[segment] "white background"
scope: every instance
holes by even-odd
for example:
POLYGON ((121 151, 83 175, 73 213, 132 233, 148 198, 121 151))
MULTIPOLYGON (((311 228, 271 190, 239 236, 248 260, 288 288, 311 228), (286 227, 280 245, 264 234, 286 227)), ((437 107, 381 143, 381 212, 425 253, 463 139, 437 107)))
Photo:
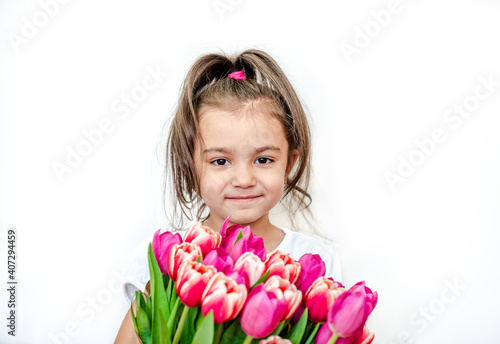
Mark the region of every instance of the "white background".
POLYGON ((118 276, 134 248, 164 224, 162 209, 163 126, 173 111, 184 74, 197 57, 208 52, 238 52, 247 48, 260 48, 275 58, 287 74, 310 113, 313 132, 313 210, 320 228, 334 239, 342 261, 345 285, 350 286, 361 279, 379 293, 379 304, 367 323, 376 336, 374 343, 497 343, 498 310, 500 202, 500 86, 494 86, 488 97, 474 104, 475 90, 481 85, 480 77, 500 82, 500 4, 495 1, 401 1, 383 26, 376 23, 374 14, 391 8, 391 1, 344 1, 342 5, 316 1, 219 1, 227 10, 220 16, 211 1, 74 1, 46 7, 50 1, 5 1, 0 2, 0 144, 0 281, 0 343, 112 343, 128 306, 119 288, 118 276), (7 335, 7 229, 16 228, 17 329, 15 338, 7 335), (78 165, 58 179, 52 164, 65 164, 69 148, 74 149, 86 139, 82 131, 94 131, 106 117, 113 127, 78 165), (149 68, 169 72, 125 118, 112 109, 112 104, 141 84, 149 68), (397 174, 400 158, 420 162, 392 191, 384 175, 387 171, 397 174), (442 114, 467 100, 475 109, 455 127, 442 114), (430 140, 433 130, 442 130, 446 138, 425 156, 414 141, 430 140), (361 32, 369 30, 364 45, 347 58, 340 45, 362 46, 361 32), (448 284, 458 285, 452 292, 448 284))

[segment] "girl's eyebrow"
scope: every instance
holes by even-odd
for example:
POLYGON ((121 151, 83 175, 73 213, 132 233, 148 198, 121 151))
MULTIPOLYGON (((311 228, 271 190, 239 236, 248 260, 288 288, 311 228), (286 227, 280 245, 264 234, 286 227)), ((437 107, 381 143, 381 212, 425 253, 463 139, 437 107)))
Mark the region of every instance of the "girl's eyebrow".
MULTIPOLYGON (((215 148, 204 149, 203 154, 204 154, 215 152, 229 154, 232 150, 229 149, 224 147, 213 147, 215 148)), ((272 151, 276 151, 278 152, 282 150, 278 147, 274 146, 263 146, 265 147, 261 147, 254 150, 254 154, 256 153, 260 153, 271 150, 272 151)))

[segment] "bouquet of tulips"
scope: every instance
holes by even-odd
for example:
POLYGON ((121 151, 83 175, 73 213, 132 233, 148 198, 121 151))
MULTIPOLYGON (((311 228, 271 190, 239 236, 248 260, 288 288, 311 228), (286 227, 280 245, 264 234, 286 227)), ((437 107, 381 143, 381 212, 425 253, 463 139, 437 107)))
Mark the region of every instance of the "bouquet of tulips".
POLYGON ((148 250, 148 257, 150 273, 149 292, 136 291, 136 310, 132 314, 135 331, 143 344, 234 344, 264 343, 301 344, 306 343, 369 344, 375 335, 367 330, 365 323, 377 302, 377 293, 371 291, 362 281, 347 290, 343 285, 325 276, 325 264, 318 255, 306 254, 296 261, 289 255, 276 250, 266 256, 263 239, 254 235, 249 227, 235 225, 228 227, 228 217, 219 233, 197 223, 190 227, 183 238, 177 233, 156 231, 148 250))

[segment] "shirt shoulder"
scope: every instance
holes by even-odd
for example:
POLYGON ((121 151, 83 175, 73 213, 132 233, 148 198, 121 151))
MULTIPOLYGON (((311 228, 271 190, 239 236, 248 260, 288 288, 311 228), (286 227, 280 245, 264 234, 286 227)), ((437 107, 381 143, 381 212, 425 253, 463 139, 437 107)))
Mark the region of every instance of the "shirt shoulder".
POLYGON ((333 244, 325 242, 324 243, 315 238, 303 233, 293 231, 286 228, 281 228, 285 234, 285 237, 278 247, 277 249, 292 256, 296 261, 306 253, 318 254, 326 264, 326 277, 331 277, 336 281, 341 282, 342 278, 340 259, 333 244))

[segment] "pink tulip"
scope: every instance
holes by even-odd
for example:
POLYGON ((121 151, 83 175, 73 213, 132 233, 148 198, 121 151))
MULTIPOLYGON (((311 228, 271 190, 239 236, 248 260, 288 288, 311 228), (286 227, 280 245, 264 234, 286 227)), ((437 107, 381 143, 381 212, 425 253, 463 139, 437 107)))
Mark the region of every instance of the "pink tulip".
POLYGON ((259 341, 259 344, 292 344, 292 342, 290 340, 281 338, 281 337, 274 335, 272 336, 271 336, 266 339, 259 341))
POLYGON ((305 294, 312 283, 319 277, 325 276, 326 268, 325 262, 321 258, 318 254, 313 254, 307 253, 302 256, 298 261, 302 267, 301 272, 295 284, 300 291, 305 294))
POLYGON ((229 257, 225 250, 219 247, 209 252, 205 257, 204 255, 203 264, 206 265, 210 265, 214 267, 218 272, 222 272, 226 274, 233 272, 234 260, 230 257, 229 257))
POLYGON ((234 265, 234 270, 237 272, 246 274, 248 277, 249 285, 246 287, 249 288, 252 286, 261 278, 265 271, 265 265, 263 261, 257 256, 251 252, 246 252, 238 259, 234 265))
POLYGON ((152 249, 162 273, 167 275, 168 269, 168 257, 170 249, 174 244, 179 244, 182 242, 182 238, 179 233, 174 233, 167 231, 161 234, 160 233, 160 228, 154 234, 151 245, 152 245, 152 249))
POLYGON ((334 281, 330 278, 318 277, 308 289, 304 297, 304 304, 308 311, 309 319, 315 322, 325 322, 327 318, 329 309, 345 290, 340 284, 334 281))
POLYGON ((336 301, 330 309, 328 313, 328 323, 331 330, 341 337, 350 337, 362 330, 369 315, 376 305, 378 298, 377 292, 373 292, 367 287, 366 287, 364 282, 359 282, 339 296, 336 301))
POLYGON ((302 292, 296 288, 295 284, 292 284, 287 280, 275 275, 270 277, 265 283, 266 290, 269 291, 275 290, 276 293, 278 291, 282 293, 287 305, 287 308, 282 320, 286 321, 291 318, 301 303, 302 299, 302 292))
POLYGON ((186 261, 181 265, 177 274, 177 278, 175 286, 176 288, 176 293, 184 304, 189 307, 193 307, 201 305, 201 298, 204 290, 210 280, 217 272, 213 266, 206 266, 198 262, 186 261))
POLYGON ((245 286, 241 284, 237 284, 232 278, 226 276, 222 273, 218 271, 212 278, 207 285, 202 295, 202 302, 201 309, 203 314, 206 315, 212 310, 214 315, 214 323, 221 323, 232 320, 237 317, 244 305, 247 298, 247 290, 245 286))
POLYGON ((266 258, 266 254, 263 239, 253 234, 249 226, 243 227, 240 225, 233 225, 228 228, 227 227, 229 220, 228 216, 222 227, 220 233, 222 237, 221 245, 226 251, 235 261, 246 252, 251 252, 258 256, 263 262, 266 258), (236 240, 240 234, 241 231, 242 236, 237 242, 236 240))
POLYGON ((183 262, 188 261, 196 261, 198 257, 202 256, 201 250, 199 246, 188 242, 184 242, 180 244, 176 244, 172 246, 169 252, 168 263, 168 273, 171 279, 175 282, 177 277, 177 273, 180 266, 183 262))
POLYGON ((270 335, 278 325, 286 311, 287 307, 284 297, 278 293, 271 291, 267 291, 264 284, 259 284, 251 290, 245 305, 241 314, 241 326, 244 332, 249 336, 256 338, 265 337, 270 335))
POLYGON ((222 238, 220 234, 205 226, 202 226, 201 223, 197 222, 190 227, 187 231, 184 236, 184 242, 189 242, 200 246, 203 256, 206 256, 208 252, 220 245, 222 238))
POLYGON ((266 271, 270 270, 269 277, 276 275, 288 280, 291 283, 295 283, 299 276, 301 271, 301 265, 297 262, 288 254, 283 253, 277 250, 275 250, 268 256, 265 262, 266 267, 266 271))
MULTIPOLYGON (((358 332, 350 337, 338 337, 335 344, 370 344, 374 338, 374 334, 369 331, 365 325, 363 330, 358 332)), ((328 323, 324 323, 321 327, 316 336, 315 340, 315 344, 327 344, 333 334, 332 330, 330 328, 328 323)))
POLYGON ((327 344, 328 342, 331 338, 333 334, 327 323, 323 323, 325 324, 321 325, 320 329, 316 335, 314 343, 317 344, 327 344))

